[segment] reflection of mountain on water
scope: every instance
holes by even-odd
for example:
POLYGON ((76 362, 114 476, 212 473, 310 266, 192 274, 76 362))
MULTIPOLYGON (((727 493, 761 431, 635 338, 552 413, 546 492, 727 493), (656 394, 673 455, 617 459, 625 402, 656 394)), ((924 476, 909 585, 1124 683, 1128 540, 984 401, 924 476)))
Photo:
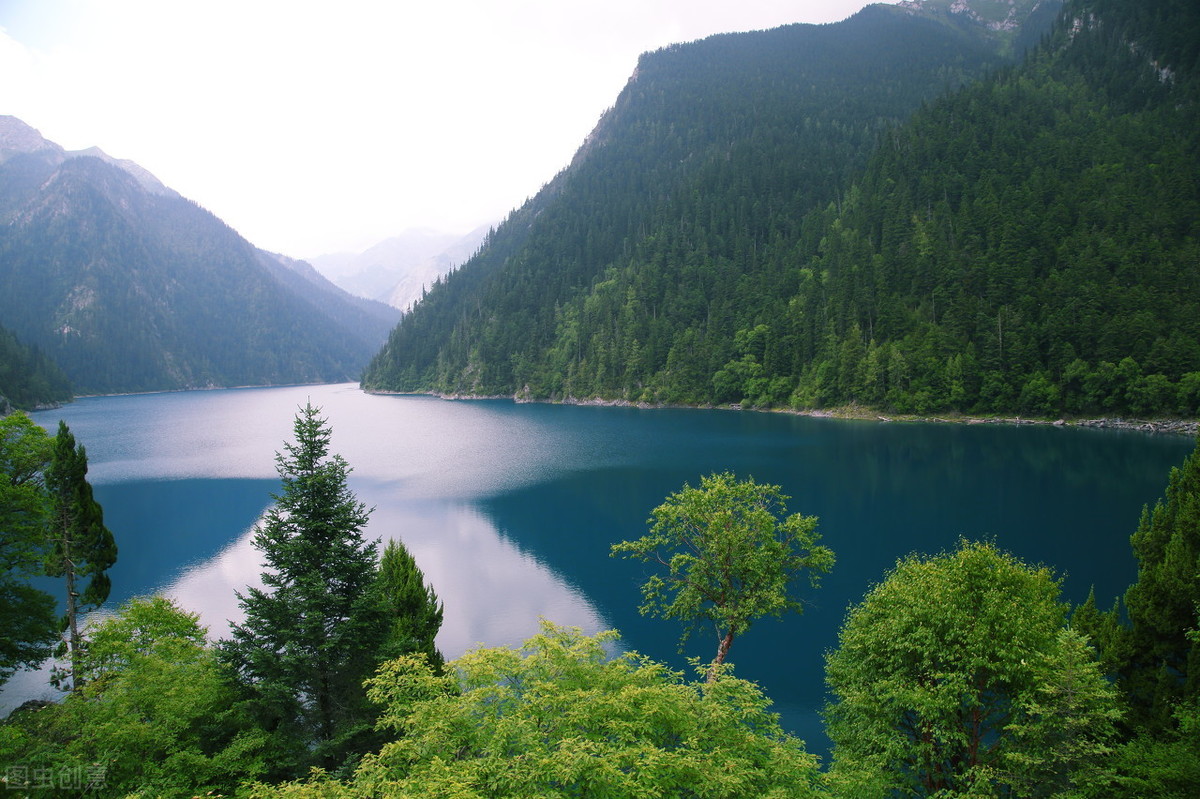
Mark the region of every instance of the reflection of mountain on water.
POLYGON ((454 658, 479 642, 489 646, 517 646, 538 631, 539 618, 583 628, 589 634, 611 626, 596 609, 594 601, 565 580, 563 573, 502 536, 489 518, 462 503, 431 500, 381 500, 371 492, 376 503, 369 534, 402 540, 445 605, 444 621, 437 642, 446 657, 454 658))
MULTIPOLYGON (((696 462, 697 474, 684 473, 679 465, 671 469, 612 468, 576 473, 498 496, 480 503, 480 509, 504 537, 569 579, 577 591, 597 608, 609 626, 620 630, 624 646, 684 671, 691 656, 708 662, 715 653, 715 639, 710 630, 698 628, 682 655, 677 651, 681 625, 678 621, 644 617, 638 613, 641 583, 651 571, 649 565, 609 557, 611 544, 645 535, 651 510, 686 482, 697 484, 699 475, 716 470, 720 466, 696 462)), ((816 712, 823 702, 822 650, 833 643, 845 603, 818 592, 806 592, 819 603, 821 612, 811 612, 804 617, 761 621, 736 643, 731 654, 736 674, 762 684, 787 728, 809 741, 811 749, 819 752, 826 744, 816 712)))
POLYGON ((245 532, 272 502, 270 494, 279 488, 278 480, 244 479, 184 479, 163 481, 145 480, 95 485, 95 496, 103 507, 105 523, 113 532, 118 548, 118 560, 109 572, 113 587, 108 606, 114 607, 129 598, 157 591, 194 565, 212 557, 245 532))

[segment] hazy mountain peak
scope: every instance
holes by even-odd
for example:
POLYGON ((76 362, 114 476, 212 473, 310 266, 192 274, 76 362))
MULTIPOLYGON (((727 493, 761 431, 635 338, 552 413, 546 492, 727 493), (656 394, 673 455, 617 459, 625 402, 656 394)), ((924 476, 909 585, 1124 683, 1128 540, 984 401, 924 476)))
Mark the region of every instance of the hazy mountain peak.
POLYGON ((39 131, 17 118, 9 115, 0 115, 0 164, 15 155, 43 152, 59 156, 63 155, 62 149, 57 145, 45 139, 39 131))
POLYGON ((41 154, 56 166, 70 158, 93 157, 117 167, 134 178, 141 188, 149 193, 161 196, 176 197, 180 195, 162 183, 148 170, 131 160, 114 158, 95 146, 79 151, 66 151, 59 145, 44 138, 39 131, 18 118, 10 115, 0 115, 0 164, 17 155, 41 154))
POLYGON ((131 160, 112 157, 98 147, 94 146, 84 150, 67 152, 67 157, 94 157, 119 168, 131 175, 145 191, 155 195, 178 197, 178 193, 166 186, 160 181, 148 170, 131 160))

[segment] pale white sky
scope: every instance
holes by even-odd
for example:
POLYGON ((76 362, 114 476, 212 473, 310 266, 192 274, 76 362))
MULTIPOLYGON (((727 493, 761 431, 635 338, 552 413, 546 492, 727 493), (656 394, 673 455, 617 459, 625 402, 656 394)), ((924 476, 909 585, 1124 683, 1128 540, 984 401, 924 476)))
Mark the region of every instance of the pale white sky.
POLYGON ((460 233, 504 217, 564 167, 605 109, 613 103, 644 51, 717 33, 842 20, 867 3, 860 0, 338 0, 0 0, 0 113, 18 117, 67 150, 99 146, 112 156, 137 161, 169 186, 213 212, 257 246, 299 258, 362 248, 414 226, 460 233))

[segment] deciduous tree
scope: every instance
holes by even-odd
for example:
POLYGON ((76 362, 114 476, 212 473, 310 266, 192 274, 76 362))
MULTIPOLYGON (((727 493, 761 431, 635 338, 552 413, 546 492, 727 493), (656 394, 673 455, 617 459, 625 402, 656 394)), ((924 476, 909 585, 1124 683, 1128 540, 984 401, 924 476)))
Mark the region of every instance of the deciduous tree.
POLYGON ((370 681, 370 695, 384 706, 380 724, 396 736, 376 755, 367 756, 351 784, 320 778, 305 784, 261 786, 252 795, 266 797, 398 796, 415 797, 698 797, 800 799, 817 795, 816 759, 805 751, 802 742, 783 731, 759 687, 724 672, 713 683, 685 681, 682 675, 632 652, 611 658, 616 632, 590 636, 544 622, 542 631, 519 648, 478 648, 449 663, 443 673, 433 669, 423 655, 408 656, 387 662, 370 681))
POLYGON ((51 440, 44 430, 19 410, 0 419, 0 686, 18 669, 36 664, 47 658, 57 633, 55 604, 52 596, 28 584, 30 577, 41 572, 45 553, 45 526, 48 508, 44 480, 44 471, 50 461, 51 440))
POLYGON ((1060 598, 1059 581, 1044 567, 1031 567, 989 544, 962 542, 956 551, 930 558, 910 557, 903 560, 849 612, 836 649, 827 656, 827 680, 835 700, 826 709, 828 732, 834 743, 831 780, 845 795, 868 797, 958 794, 1040 796, 1104 784, 1108 776, 1104 768, 1117 714, 1113 689, 1102 677, 1091 650, 1078 635, 1065 631, 1066 607, 1060 598))
POLYGON ((686 485, 652 512, 650 533, 634 541, 625 541, 612 546, 612 554, 636 558, 664 568, 667 574, 653 574, 643 586, 642 613, 681 620, 686 625, 681 645, 699 625, 711 625, 718 643, 713 666, 722 665, 735 638, 745 632, 757 618, 802 611, 803 605, 791 590, 795 579, 804 572, 813 588, 832 567, 835 557, 830 549, 818 544, 817 518, 786 513, 785 497, 778 486, 758 484, 752 478, 741 482, 730 472, 703 477, 698 488, 686 485))
POLYGON ((196 615, 182 610, 167 599, 133 599, 111 617, 87 627, 87 647, 79 653, 80 687, 62 702, 26 707, 16 712, 0 730, 0 762, 33 766, 11 771, 9 789, 32 788, 28 796, 65 795, 53 788, 81 788, 87 796, 188 796, 232 792, 239 780, 263 776, 278 753, 269 747, 268 737, 248 724, 236 702, 235 689, 226 679, 196 615), (23 778, 31 784, 24 786, 11 781, 23 778))

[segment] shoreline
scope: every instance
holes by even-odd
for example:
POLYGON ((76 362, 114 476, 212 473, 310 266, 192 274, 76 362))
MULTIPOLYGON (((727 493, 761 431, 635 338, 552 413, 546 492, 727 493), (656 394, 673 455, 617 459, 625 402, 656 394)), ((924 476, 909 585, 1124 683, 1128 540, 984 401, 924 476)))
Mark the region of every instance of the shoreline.
POLYGON ((427 396, 450 401, 509 400, 519 404, 529 403, 603 407, 627 407, 647 410, 668 409, 722 410, 788 414, 806 417, 893 423, 984 424, 1024 426, 1031 425, 1131 431, 1155 434, 1197 436, 1200 431, 1200 419, 1128 419, 1123 417, 1051 418, 1030 418, 1018 416, 982 416, 951 414, 943 415, 886 414, 880 410, 854 405, 822 409, 799 410, 787 408, 766 408, 744 407, 740 404, 718 405, 697 405, 654 403, 618 399, 590 398, 534 399, 526 395, 479 395, 422 391, 404 392, 359 388, 366 394, 405 396, 427 396))

